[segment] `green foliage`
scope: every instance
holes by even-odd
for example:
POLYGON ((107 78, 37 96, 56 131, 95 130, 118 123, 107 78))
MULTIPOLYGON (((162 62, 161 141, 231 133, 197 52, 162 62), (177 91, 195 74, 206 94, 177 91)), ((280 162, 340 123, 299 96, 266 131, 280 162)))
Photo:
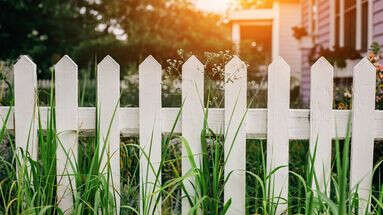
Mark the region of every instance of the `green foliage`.
POLYGON ((292 28, 294 39, 295 37, 298 41, 299 40, 304 37, 308 35, 308 32, 307 32, 305 27, 299 26, 296 26, 292 27, 292 28))
MULTIPOLYGON (((33 160, 29 152, 14 147, 13 138, 6 130, 5 126, 1 127, 0 138, 2 144, 9 143, 12 150, 13 157, 6 159, 2 156, 0 160, 2 171, 6 171, 6 177, 1 178, 0 194, 1 198, 0 205, 0 210, 7 214, 20 214, 24 213, 31 214, 48 214, 63 213, 56 207, 56 155, 55 155, 57 144, 56 140, 55 117, 54 111, 47 112, 47 130, 43 131, 41 122, 39 117, 38 125, 29 125, 38 127, 38 154, 39 160, 33 160)), ((54 110, 53 96, 51 97, 50 104, 51 110, 54 110)), ((7 116, 5 122, 7 121, 12 108, 10 108, 7 116)))
POLYGON ((177 56, 177 50, 182 48, 188 52, 201 56, 207 51, 231 50, 232 46, 229 35, 229 30, 222 21, 222 17, 218 15, 207 13, 197 10, 189 0, 177 0, 173 1, 161 0, 146 0, 142 1, 130 0, 109 0, 95 1, 81 0, 77 1, 69 0, 38 0, 33 2, 26 0, 1 0, 0 5, 0 45, 2 49, 0 60, 15 60, 22 54, 29 55, 38 66, 40 78, 47 79, 49 75, 48 68, 55 64, 64 54, 70 55, 81 68, 93 66, 95 57, 101 58, 109 53, 125 68, 142 62, 148 55, 152 55, 162 63, 169 59, 177 56))
MULTIPOLYGON (((198 214, 198 210, 203 214, 225 214, 232 203, 230 198, 225 202, 223 199, 223 189, 232 172, 224 174, 224 170, 231 151, 224 153, 224 144, 229 144, 230 149, 234 146, 235 140, 232 142, 226 142, 221 134, 216 134, 209 128, 207 123, 208 117, 208 106, 204 113, 204 119, 203 128, 201 132, 201 140, 200 144, 202 149, 201 156, 195 156, 191 150, 190 145, 195 143, 190 143, 184 138, 181 139, 183 145, 186 149, 188 159, 192 169, 184 175, 190 175, 191 180, 187 179, 184 183, 193 188, 194 195, 190 193, 185 189, 184 189, 186 197, 191 207, 190 214, 198 214)), ((239 129, 237 128, 235 137, 239 129)), ((242 125, 243 118, 241 122, 242 125)))
POLYGON ((73 53, 73 49, 79 45, 82 41, 87 41, 101 36, 101 33, 95 32, 95 28, 99 23, 96 16, 89 13, 82 14, 79 8, 86 7, 92 7, 90 1, 81 0, 76 2, 69 0, 62 1, 54 0, 39 0, 35 1, 21 0, 1 0, 0 5, 1 10, 0 17, 0 46, 3 50, 0 54, 0 59, 5 60, 14 60, 23 54, 30 55, 39 67, 39 76, 46 79, 49 75, 46 69, 56 63, 60 57, 66 53, 73 53))

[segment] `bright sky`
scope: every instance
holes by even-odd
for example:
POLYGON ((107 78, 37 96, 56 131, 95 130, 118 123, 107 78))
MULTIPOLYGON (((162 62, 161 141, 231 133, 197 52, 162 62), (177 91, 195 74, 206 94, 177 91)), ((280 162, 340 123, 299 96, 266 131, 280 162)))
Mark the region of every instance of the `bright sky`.
POLYGON ((196 6, 201 9, 212 12, 218 12, 220 13, 225 12, 225 11, 232 2, 234 2, 234 0, 196 0, 196 6))

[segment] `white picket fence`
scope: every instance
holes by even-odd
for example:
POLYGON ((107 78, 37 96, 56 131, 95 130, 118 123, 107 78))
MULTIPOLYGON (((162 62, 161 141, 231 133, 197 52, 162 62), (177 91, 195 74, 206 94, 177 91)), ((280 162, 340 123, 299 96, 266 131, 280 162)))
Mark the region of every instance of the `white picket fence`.
MULTIPOLYGON (((267 164, 271 168, 289 164, 289 139, 310 139, 311 149, 318 139, 316 168, 320 185, 329 184, 331 169, 331 140, 336 137, 344 138, 349 114, 352 113, 351 188, 359 183, 359 196, 367 201, 371 173, 373 166, 373 150, 374 138, 383 138, 383 111, 375 110, 375 69, 366 58, 354 67, 353 96, 352 111, 344 110, 333 110, 333 68, 324 58, 320 58, 312 67, 311 76, 311 109, 289 109, 290 85, 290 66, 281 58, 277 58, 268 68, 268 109, 249 109, 245 117, 245 122, 236 136, 235 131, 247 109, 247 70, 245 65, 238 57, 234 57, 225 67, 225 109, 210 109, 208 122, 210 127, 217 132, 228 128, 225 142, 230 143, 235 137, 235 143, 224 173, 234 172, 225 187, 224 195, 226 200, 232 197, 232 204, 228 214, 245 214, 245 168, 246 138, 267 138, 267 164)), ((179 108, 161 108, 161 65, 150 55, 139 67, 139 108, 115 108, 118 104, 120 92, 120 66, 108 55, 99 64, 97 70, 97 99, 100 110, 100 129, 102 140, 107 135, 109 126, 112 121, 107 144, 110 151, 111 172, 115 192, 120 193, 120 133, 127 136, 139 134, 141 146, 149 153, 149 144, 152 139, 151 160, 157 170, 161 155, 161 133, 169 132, 176 118, 179 108)), ((96 107, 78 107, 78 81, 77 66, 68 56, 64 56, 55 66, 56 120, 57 131, 64 148, 71 153, 70 159, 76 159, 79 130, 95 130, 96 107)), ((37 126, 30 127, 30 122, 36 125, 36 66, 27 56, 22 56, 14 66, 15 109, 7 125, 7 129, 15 130, 16 146, 29 151, 33 157, 37 159, 37 126), (27 150, 28 137, 32 142, 27 150)), ((181 121, 175 126, 175 132, 180 133, 190 142, 194 154, 200 154, 200 133, 203 121, 204 67, 194 55, 182 66, 182 97, 185 101, 181 121)), ((67 164, 65 154, 59 146, 57 152, 57 176, 59 206, 66 211, 70 211, 72 200, 69 187, 70 177, 62 177, 71 173, 71 169, 67 164)), ((281 197, 287 199, 288 185, 288 168, 283 168, 274 175, 276 193, 281 192, 281 197)), ((140 164, 140 176, 145 177, 146 159, 141 159, 140 164)), ((39 107, 43 123, 46 119, 48 107, 39 107)), ((10 107, 0 107, 0 116, 4 119, 10 107)), ((184 173, 190 169, 188 162, 183 160, 182 169, 184 173)), ((189 206, 185 200, 182 205, 183 214, 187 214, 189 206)), ((288 207, 285 203, 277 208, 281 213, 288 207)), ((154 173, 149 171, 149 182, 154 182, 154 173)), ((225 153, 229 151, 229 144, 225 144, 225 153)), ((362 204, 361 210, 366 206, 362 204)))

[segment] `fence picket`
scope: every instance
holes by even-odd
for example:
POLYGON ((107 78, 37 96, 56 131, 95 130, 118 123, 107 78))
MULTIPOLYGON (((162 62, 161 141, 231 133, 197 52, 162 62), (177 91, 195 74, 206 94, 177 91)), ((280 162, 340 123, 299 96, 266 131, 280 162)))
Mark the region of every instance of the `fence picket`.
POLYGON ((316 145, 316 157, 314 167, 318 181, 320 190, 328 195, 329 191, 331 168, 331 153, 332 135, 334 128, 332 117, 333 93, 333 67, 325 58, 321 57, 311 68, 311 78, 310 109, 310 150, 313 155, 316 145))
POLYGON ((364 58, 361 62, 354 67, 353 76, 352 125, 351 161, 350 184, 350 189, 354 189, 359 183, 359 196, 363 201, 360 202, 359 214, 364 213, 369 196, 369 192, 371 187, 370 183, 373 165, 374 135, 374 130, 370 128, 374 120, 375 104, 376 70, 375 67, 371 64, 367 58, 364 58))
POLYGON ((36 160, 38 152, 37 132, 38 128, 37 117, 37 83, 36 66, 26 55, 22 55, 14 66, 14 80, 15 88, 14 86, 15 108, 15 134, 16 146, 19 151, 20 147, 25 153, 28 152, 32 159, 36 160))
MULTIPOLYGON (((191 56, 185 63, 182 68, 182 101, 184 101, 182 116, 182 135, 188 142, 193 153, 194 153, 197 165, 199 164, 199 156, 201 152, 201 147, 200 143, 201 139, 200 134, 203 127, 204 89, 204 66, 195 56, 191 56)), ((182 172, 184 176, 191 168, 190 164, 187 158, 185 147, 182 147, 182 172)), ((190 205, 188 199, 184 198, 182 201, 182 214, 189 214, 190 205)), ((193 187, 190 183, 194 184, 193 179, 186 179, 185 186, 188 193, 193 197, 193 187)))
POLYGON ((274 173, 271 184, 274 191, 275 203, 279 200, 282 204, 277 208, 277 214, 282 214, 287 208, 287 203, 283 202, 280 198, 287 199, 288 189, 288 179, 289 147, 288 119, 289 115, 290 89, 290 68, 283 58, 279 57, 269 66, 268 77, 268 94, 267 133, 267 171, 270 172, 275 169, 282 166, 286 166, 274 173))
MULTIPOLYGON (((140 146, 146 155, 140 155, 140 208, 141 214, 152 214, 153 210, 154 210, 153 205, 159 197, 158 195, 154 195, 153 190, 158 188, 161 184, 161 176, 159 168, 161 157, 161 77, 161 66, 151 55, 145 59, 145 61, 139 65, 139 126, 140 146), (150 167, 149 162, 152 164, 153 168, 150 167), (148 200, 152 197, 152 201, 148 200)), ((154 214, 161 214, 161 207, 156 207, 154 214)))
POLYGON ((232 172, 233 172, 228 180, 224 190, 224 196, 225 202, 232 198, 232 204, 228 211, 228 214, 245 214, 245 182, 246 156, 246 126, 244 120, 242 123, 247 107, 247 69, 245 63, 240 60, 236 55, 225 67, 225 144, 224 148, 225 154, 225 158, 227 161, 225 168, 225 178, 232 172))
POLYGON ((75 163, 77 158, 78 140, 78 71, 77 66, 66 54, 55 66, 55 81, 56 123, 56 127, 58 139, 56 156, 57 162, 56 161, 57 181, 57 195, 59 207, 67 214, 69 214, 73 206, 72 189, 75 190, 75 181, 73 175, 74 172, 72 167, 75 163))
POLYGON ((120 102, 119 104, 120 94, 120 66, 113 58, 108 55, 98 64, 97 71, 97 103, 99 110, 98 116, 99 122, 99 132, 100 147, 99 149, 101 161, 101 168, 103 172, 109 171, 111 179, 110 183, 110 188, 113 192, 116 203, 116 214, 119 214, 120 206, 120 199, 119 195, 120 191, 120 139, 119 118, 120 102))

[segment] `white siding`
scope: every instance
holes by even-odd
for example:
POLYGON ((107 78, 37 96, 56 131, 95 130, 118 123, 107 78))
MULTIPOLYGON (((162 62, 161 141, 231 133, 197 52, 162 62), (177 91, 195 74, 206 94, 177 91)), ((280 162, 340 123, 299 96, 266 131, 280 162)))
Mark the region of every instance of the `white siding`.
POLYGON ((301 22, 301 14, 300 16, 301 7, 299 3, 290 3, 280 2, 280 15, 281 19, 279 24, 280 28, 279 33, 280 31, 279 39, 280 37, 280 56, 282 56, 291 67, 291 71, 292 71, 291 75, 299 78, 301 69, 301 59, 298 40, 293 37, 292 27, 296 26, 300 26, 301 22))
POLYGON ((318 3, 318 26, 317 43, 321 45, 325 48, 329 48, 329 44, 330 40, 329 35, 330 37, 330 5, 329 0, 319 0, 318 3))

